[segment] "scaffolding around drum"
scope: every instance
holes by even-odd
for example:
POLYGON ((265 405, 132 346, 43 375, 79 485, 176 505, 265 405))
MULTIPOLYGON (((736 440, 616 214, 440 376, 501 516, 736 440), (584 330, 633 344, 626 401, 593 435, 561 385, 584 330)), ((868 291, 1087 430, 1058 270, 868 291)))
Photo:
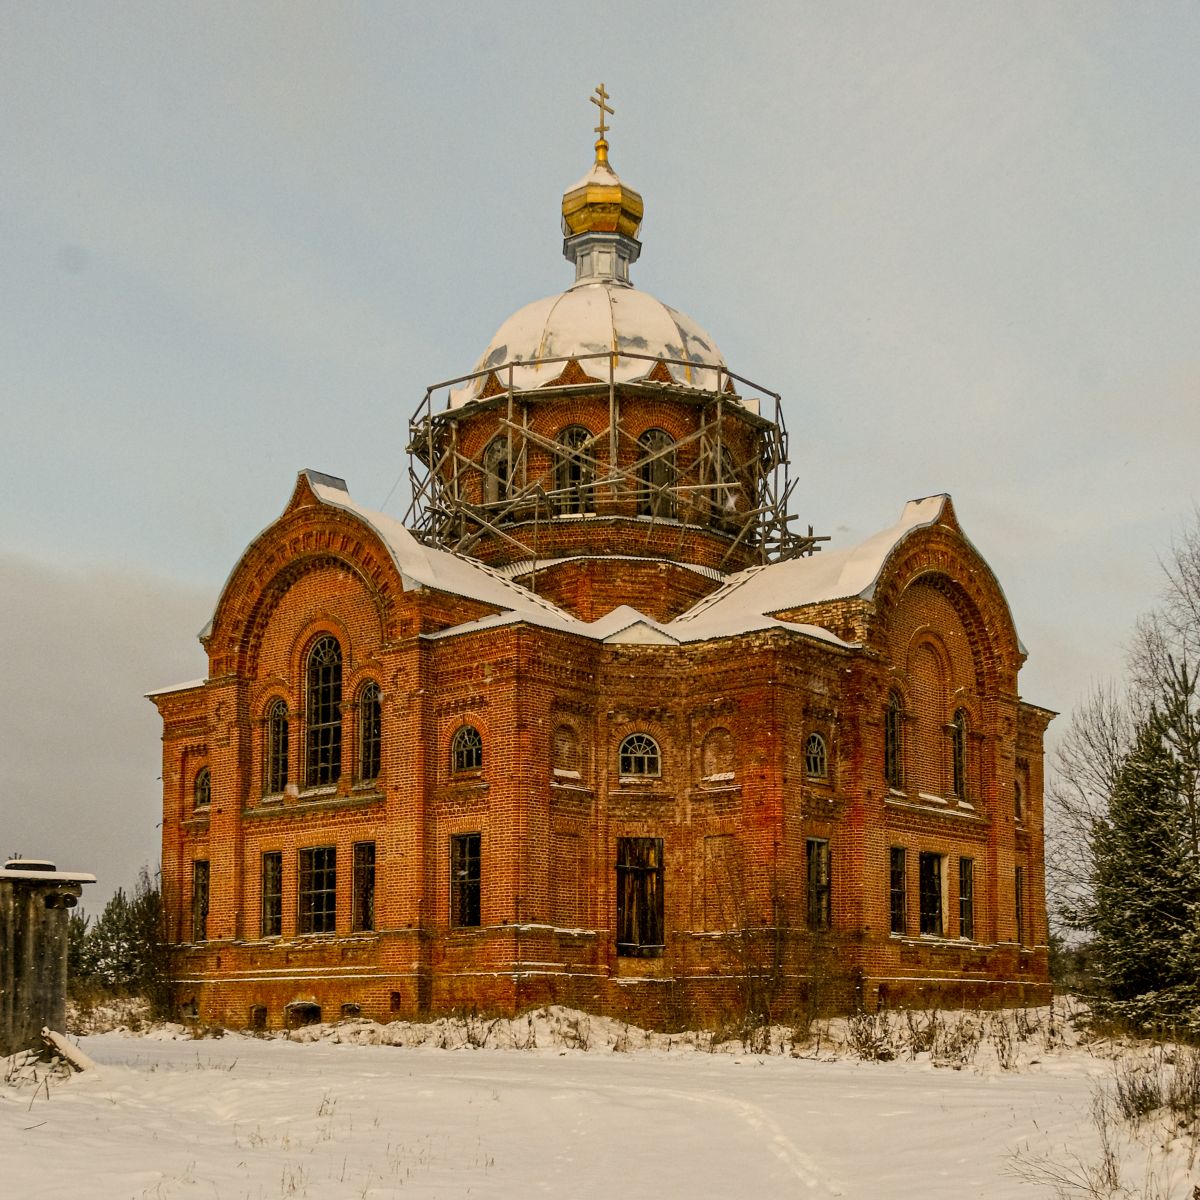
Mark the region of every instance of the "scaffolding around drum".
POLYGON ((767 562, 813 553, 826 538, 793 529, 788 504, 796 482, 789 477, 786 433, 779 396, 720 366, 627 353, 602 353, 506 363, 430 386, 410 421, 408 452, 412 501, 404 523, 426 542, 467 555, 488 534, 509 544, 518 558, 535 559, 536 529, 544 522, 567 516, 577 519, 609 515, 618 507, 647 523, 647 536, 667 524, 685 531, 700 526, 729 540, 723 560, 767 562), (633 437, 622 423, 622 400, 659 397, 697 409, 695 431, 677 440, 633 437), (551 438, 531 427, 531 415, 541 404, 607 393, 608 420, 605 428, 594 432, 575 425, 551 438), (484 411, 493 413, 494 433, 484 448, 465 453, 460 438, 462 427, 484 411), (515 381, 517 371, 526 376, 532 368, 553 378, 541 386, 521 388, 515 381), (711 388, 676 382, 676 374, 712 383, 711 388), (738 425, 748 428, 752 436, 733 436, 738 425), (592 373, 604 369, 607 380, 592 373))

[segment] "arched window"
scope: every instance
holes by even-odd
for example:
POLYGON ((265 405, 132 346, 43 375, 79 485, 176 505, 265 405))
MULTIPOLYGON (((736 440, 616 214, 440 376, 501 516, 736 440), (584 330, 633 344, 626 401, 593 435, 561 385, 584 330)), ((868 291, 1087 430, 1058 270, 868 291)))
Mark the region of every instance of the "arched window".
POLYGON ((194 780, 193 793, 193 803, 195 809, 208 808, 211 803, 211 775, 208 767, 204 766, 197 773, 194 780))
POLYGON ((966 798, 966 741, 967 727, 965 711, 958 709, 954 714, 950 727, 951 761, 951 794, 960 798, 966 798))
POLYGON ((900 788, 903 784, 903 749, 902 738, 903 716, 903 703, 898 693, 894 691, 889 694, 885 714, 884 772, 886 781, 891 787, 900 788))
POLYGON ((335 784, 341 773, 341 742, 342 654, 336 638, 327 634, 316 641, 308 655, 306 677, 307 710, 306 783, 309 787, 335 784))
POLYGON ((481 736, 477 729, 469 725, 461 727, 455 734, 451 746, 451 761, 453 771, 460 772, 481 769, 483 764, 483 744, 481 736))
POLYGON ((286 790, 289 768, 289 733, 287 703, 282 699, 276 699, 268 709, 265 726, 265 794, 276 795, 286 790))
POLYGON ((482 460, 483 474, 482 499, 484 504, 498 504, 508 501, 511 493, 511 459, 509 441, 506 436, 501 435, 494 438, 485 449, 482 460))
POLYGON ((669 434, 660 429, 649 429, 638 438, 642 453, 637 467, 638 489, 638 514, 673 519, 676 514, 676 499, 674 491, 677 476, 675 443, 669 434))
POLYGON ((621 742, 619 750, 619 772, 621 776, 659 777, 661 771, 661 757, 658 745, 648 734, 636 733, 628 736, 621 742))
POLYGON ((594 500, 591 489, 594 478, 594 467, 586 451, 592 438, 590 432, 584 427, 576 425, 564 429, 559 435, 557 440, 560 448, 556 455, 555 470, 555 485, 558 512, 566 514, 594 512, 594 500))
POLYGON ((360 780, 367 781, 378 778, 381 768, 381 692, 377 682, 371 681, 363 686, 359 694, 358 715, 359 748, 358 763, 360 780))
POLYGON ((828 765, 826 745, 824 740, 818 733, 811 733, 807 740, 805 747, 805 765, 807 777, 817 779, 826 779, 828 774, 828 765))
POLYGON ((742 495, 742 488, 729 451, 723 447, 713 461, 713 477, 708 495, 710 525, 720 529, 734 531, 739 526, 738 502, 742 495))

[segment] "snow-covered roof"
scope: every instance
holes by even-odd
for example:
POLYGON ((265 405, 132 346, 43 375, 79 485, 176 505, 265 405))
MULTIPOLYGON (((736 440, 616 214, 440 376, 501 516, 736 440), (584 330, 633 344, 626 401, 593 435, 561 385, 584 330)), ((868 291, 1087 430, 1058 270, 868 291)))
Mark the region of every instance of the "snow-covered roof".
MULTIPOLYGON (((506 368, 498 374, 501 384, 508 385, 508 363, 512 365, 512 386, 523 391, 544 385, 563 373, 564 360, 592 354, 619 354, 612 371, 616 383, 643 379, 653 368, 657 359, 682 361, 683 365, 667 363, 667 368, 676 383, 714 391, 725 384, 718 371, 725 369, 724 359, 712 338, 698 323, 647 293, 616 281, 594 279, 579 283, 564 292, 533 302, 518 310, 501 325, 474 369, 479 373, 506 368)), ((476 399, 487 378, 485 374, 450 393, 449 407, 459 407, 476 399)), ((609 358, 580 363, 587 373, 608 381, 609 358)))
POLYGON ((147 698, 194 689, 203 686, 206 682, 206 678, 201 678, 166 686, 144 693, 147 698))
POLYGON ((4 867, 0 869, 0 880, 7 880, 30 883, 96 883, 96 876, 90 873, 52 870, 23 870, 4 867))

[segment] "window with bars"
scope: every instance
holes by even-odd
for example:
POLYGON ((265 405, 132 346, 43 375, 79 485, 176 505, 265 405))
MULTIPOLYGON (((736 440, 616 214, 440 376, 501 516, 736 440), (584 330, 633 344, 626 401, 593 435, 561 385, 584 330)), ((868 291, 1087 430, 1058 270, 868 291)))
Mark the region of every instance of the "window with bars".
POLYGON ((193 805, 194 809, 208 808, 211 803, 211 775, 209 767, 205 766, 200 768, 195 777, 193 787, 193 805))
POLYGON ((821 780, 828 779, 828 762, 826 744, 821 735, 814 733, 808 737, 805 747, 805 763, 806 773, 809 778, 821 780))
POLYGON ((959 860, 959 936, 973 941, 975 936, 974 917, 974 859, 962 856, 959 860))
POLYGON ((965 800, 967 792, 967 774, 966 751, 967 730, 966 715, 962 709, 958 709, 954 714, 950 727, 951 761, 951 795, 965 800))
POLYGON ((617 839, 616 883, 617 901, 616 941, 618 955, 630 957, 661 957, 664 946, 663 844, 661 838, 638 837, 617 839))
POLYGON ((453 772, 461 772, 481 769, 483 764, 483 742, 479 732, 474 726, 463 726, 454 735, 451 746, 451 763, 453 772))
POLYGON ((668 433, 660 429, 649 429, 638 438, 642 456, 637 467, 638 489, 637 496, 638 514, 663 518, 674 518, 676 514, 676 500, 674 490, 677 475, 675 442, 668 433))
POLYGON ((282 699, 277 699, 270 706, 267 713, 265 727, 265 769, 264 790, 267 795, 280 795, 287 788, 289 764, 289 729, 287 703, 282 699))
POLYGON ((902 935, 907 934, 907 899, 906 850, 902 847, 891 847, 889 851, 889 888, 890 910, 890 933, 902 935))
POLYGON ((352 901, 352 931, 371 931, 375 929, 375 871, 376 851, 375 842, 358 842, 353 845, 352 901))
POLYGON ((327 635, 318 639, 309 652, 307 663, 307 733, 306 784, 311 787, 335 784, 341 774, 342 692, 342 657, 340 645, 334 637, 327 635))
POLYGON ((209 912, 210 886, 210 863, 206 860, 194 860, 193 865, 191 907, 191 941, 200 942, 207 940, 207 924, 209 912))
POLYGON ((299 853, 297 931, 301 934, 317 934, 334 933, 336 926, 336 848, 332 846, 302 848, 299 853))
POLYGON ((270 851, 262 853, 261 866, 261 937, 279 937, 282 932, 282 851, 270 851))
POLYGON ((919 857, 919 888, 920 934, 932 936, 943 936, 945 925, 943 908, 944 882, 944 856, 936 853, 922 852, 919 857))
POLYGON ((828 840, 811 838, 806 840, 806 915, 808 928, 814 930, 830 929, 831 924, 831 864, 830 845, 828 840))
POLYGON ((481 923, 481 835, 476 832, 455 835, 450 838, 450 924, 456 927, 478 927, 481 923))
POLYGON ((564 429, 558 436, 558 450, 555 463, 555 486, 558 512, 565 514, 580 514, 594 512, 594 503, 591 487, 594 476, 593 466, 588 453, 591 441, 591 434, 586 428, 576 425, 564 429))
POLYGON ((382 724, 381 717, 381 694, 379 685, 371 680, 360 690, 358 707, 359 745, 358 777, 362 782, 378 779, 381 769, 382 724))
POLYGON ((886 781, 892 788, 900 789, 903 785, 903 702, 899 694, 893 690, 889 695, 885 713, 885 738, 884 771, 886 781))
POLYGON ((628 735, 621 743, 619 749, 619 772, 621 776, 659 777, 661 773, 661 758, 659 746, 651 736, 641 733, 628 735))

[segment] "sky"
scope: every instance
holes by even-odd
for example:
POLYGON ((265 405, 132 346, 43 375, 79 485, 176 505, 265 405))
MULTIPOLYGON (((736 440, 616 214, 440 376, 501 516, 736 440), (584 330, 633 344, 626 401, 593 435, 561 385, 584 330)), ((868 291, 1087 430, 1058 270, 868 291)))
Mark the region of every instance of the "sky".
POLYGON ((197 636, 241 550, 282 511, 300 468, 343 476, 357 501, 403 516, 407 503, 407 421, 429 385, 466 373, 510 312, 573 281, 561 253, 560 194, 591 165, 596 84, 611 94, 611 162, 647 203, 633 282, 708 328, 732 370, 783 395, 799 518, 844 547, 895 521, 907 499, 949 491, 965 530, 1001 579, 1030 657, 1020 679, 1024 698, 1068 715, 1093 684, 1116 675, 1135 619, 1155 601, 1163 556, 1195 516, 1200 492, 1200 138, 1200 5, 1186 4, 884 2, 707 4, 123 3, 0 2, 0 414, 6 451, 0 499, 0 855, 19 851, 99 874, 95 901, 157 861, 161 725, 145 691, 206 674, 197 636))

